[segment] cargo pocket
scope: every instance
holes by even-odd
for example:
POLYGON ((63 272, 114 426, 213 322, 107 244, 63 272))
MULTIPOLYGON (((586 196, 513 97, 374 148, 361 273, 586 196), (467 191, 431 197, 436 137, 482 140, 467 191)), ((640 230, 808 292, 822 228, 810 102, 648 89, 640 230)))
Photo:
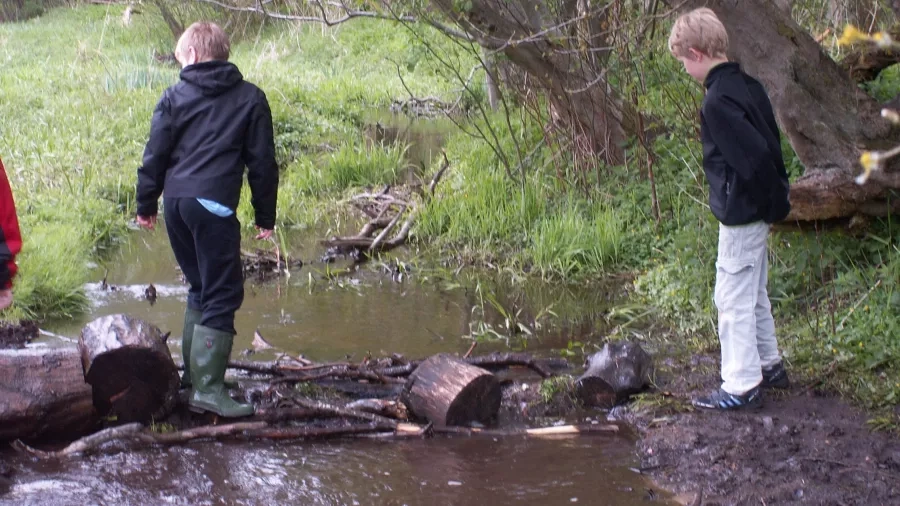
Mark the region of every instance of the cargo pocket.
POLYGON ((722 258, 716 261, 717 270, 714 300, 717 308, 720 312, 727 311, 745 306, 753 310, 753 297, 759 288, 758 282, 753 275, 756 265, 756 260, 748 258, 722 258))

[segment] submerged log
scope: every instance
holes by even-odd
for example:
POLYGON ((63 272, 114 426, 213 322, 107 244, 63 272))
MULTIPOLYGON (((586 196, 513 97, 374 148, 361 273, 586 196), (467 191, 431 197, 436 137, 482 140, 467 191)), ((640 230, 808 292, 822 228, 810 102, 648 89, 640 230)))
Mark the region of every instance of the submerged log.
POLYGON ((19 438, 30 439, 39 437, 62 438, 81 435, 95 428, 99 419, 92 403, 91 388, 84 380, 78 352, 73 348, 57 349, 49 348, 15 350, 0 350, 0 441, 19 438))
POLYGON ((494 420, 500 407, 501 397, 500 383, 494 375, 485 370, 468 364, 460 359, 447 355, 436 355, 426 360, 410 375, 401 398, 415 416, 426 419, 438 427, 446 426, 467 425, 473 422, 487 424, 494 420))
POLYGON ((642 390, 649 384, 652 361, 651 356, 637 344, 630 342, 620 342, 618 343, 607 343, 602 350, 588 358, 586 371, 575 383, 575 395, 587 406, 610 408, 642 390))
POLYGON ((165 342, 167 335, 162 334, 158 328, 144 321, 124 315, 113 315, 94 320, 83 328, 79 341, 84 377, 93 388, 93 404, 102 416, 115 417, 118 422, 144 422, 165 418, 172 410, 176 402, 179 384, 178 372, 165 342))

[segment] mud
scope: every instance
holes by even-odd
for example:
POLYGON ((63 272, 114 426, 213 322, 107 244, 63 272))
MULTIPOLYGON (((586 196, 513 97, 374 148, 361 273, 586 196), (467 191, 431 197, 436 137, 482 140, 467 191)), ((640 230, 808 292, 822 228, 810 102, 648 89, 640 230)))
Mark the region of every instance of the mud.
POLYGON ((14 324, 0 323, 0 349, 7 348, 20 348, 38 336, 39 330, 37 322, 28 320, 14 324))
POLYGON ((797 380, 789 391, 767 391, 762 408, 753 411, 721 412, 688 411, 690 397, 718 386, 717 358, 713 357, 694 357, 689 363, 674 367, 660 380, 659 389, 670 394, 671 403, 654 409, 620 408, 613 411, 613 417, 632 423, 641 435, 637 445, 642 471, 667 489, 679 493, 683 503, 694 505, 773 505, 777 504, 842 505, 900 505, 900 441, 888 434, 869 430, 866 415, 840 398, 797 380))

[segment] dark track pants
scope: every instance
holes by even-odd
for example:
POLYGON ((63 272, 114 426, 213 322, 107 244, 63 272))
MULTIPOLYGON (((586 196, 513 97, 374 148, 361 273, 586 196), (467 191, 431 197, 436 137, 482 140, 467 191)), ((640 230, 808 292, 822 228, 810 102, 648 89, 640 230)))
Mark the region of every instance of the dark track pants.
POLYGON ((236 335, 234 327, 235 312, 241 307, 244 295, 242 265, 240 254, 240 226, 236 215, 221 217, 214 215, 193 198, 164 198, 164 207, 166 228, 175 257, 189 285, 188 307, 202 312, 201 325, 236 335))

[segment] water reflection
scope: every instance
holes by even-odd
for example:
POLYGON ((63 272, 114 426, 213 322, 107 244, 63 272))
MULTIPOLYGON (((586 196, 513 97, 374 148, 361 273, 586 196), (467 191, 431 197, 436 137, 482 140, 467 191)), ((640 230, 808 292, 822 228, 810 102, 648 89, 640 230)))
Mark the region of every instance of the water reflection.
POLYGON ((151 504, 231 505, 290 504, 340 505, 514 505, 581 504, 644 505, 647 485, 639 476, 625 469, 633 460, 632 444, 624 439, 600 436, 550 440, 515 438, 438 438, 430 440, 396 441, 361 440, 324 443, 209 443, 92 457, 59 463, 34 463, 12 458, 19 471, 10 493, 0 497, 0 504, 43 505, 119 504, 124 505, 151 504))

